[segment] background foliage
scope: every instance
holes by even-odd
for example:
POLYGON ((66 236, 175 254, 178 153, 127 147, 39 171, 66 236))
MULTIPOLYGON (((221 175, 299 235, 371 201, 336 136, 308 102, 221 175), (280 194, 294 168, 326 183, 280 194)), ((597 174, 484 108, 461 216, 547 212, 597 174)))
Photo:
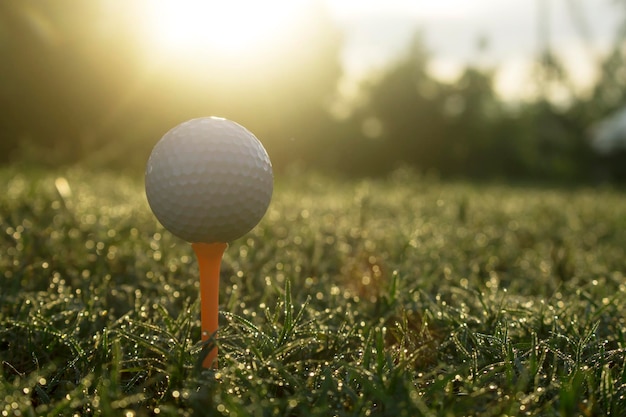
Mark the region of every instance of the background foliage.
MULTIPOLYGON (((136 18, 120 8, 104 13, 106 2, 75 2, 67 0, 27 0, 0 3, 0 159, 2 163, 30 162, 38 165, 57 166, 83 162, 96 166, 141 170, 153 144, 173 125, 193 117, 215 114, 236 120, 251 129, 266 145, 278 172, 294 164, 354 175, 381 175, 403 164, 445 176, 569 180, 624 179, 624 152, 602 158, 590 151, 589 130, 598 120, 626 103, 626 53, 623 30, 616 34, 614 49, 597 63, 603 75, 590 91, 577 92, 558 56, 549 50, 537 59, 537 70, 528 87, 537 91, 533 99, 511 104, 494 93, 494 80, 499 70, 470 64, 455 82, 439 82, 429 71, 430 54, 418 32, 404 54, 362 85, 359 98, 352 103, 350 111, 339 116, 330 110, 338 99, 337 86, 341 78, 342 36, 322 6, 314 5, 289 39, 283 39, 270 51, 258 51, 244 68, 209 53, 200 64, 146 60, 141 45, 133 34, 136 18), (557 89, 568 92, 567 103, 553 101, 549 92, 557 89)), ((476 56, 489 44, 487 40, 477 47, 476 56)))

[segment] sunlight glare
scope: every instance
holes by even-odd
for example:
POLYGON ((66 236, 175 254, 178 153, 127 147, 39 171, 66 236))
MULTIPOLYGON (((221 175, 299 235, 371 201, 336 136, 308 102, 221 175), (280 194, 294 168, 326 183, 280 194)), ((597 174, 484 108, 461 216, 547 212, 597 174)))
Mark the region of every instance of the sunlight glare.
POLYGON ((148 35, 161 52, 175 55, 200 52, 210 49, 225 54, 237 54, 271 42, 286 31, 294 17, 302 6, 303 1, 277 0, 254 1, 250 0, 215 1, 189 0, 155 0, 146 3, 145 8, 148 35))

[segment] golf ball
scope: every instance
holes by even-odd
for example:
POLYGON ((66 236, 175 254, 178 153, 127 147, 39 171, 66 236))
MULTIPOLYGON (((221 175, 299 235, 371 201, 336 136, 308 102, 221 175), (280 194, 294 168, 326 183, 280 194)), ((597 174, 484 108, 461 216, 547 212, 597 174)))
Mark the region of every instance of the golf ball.
POLYGON ((187 121, 175 127, 165 134, 152 151, 147 164, 145 176, 146 195, 152 211, 163 226, 173 234, 189 242, 201 242, 208 243, 233 241, 253 229, 264 215, 269 205, 273 190, 273 175, 271 163, 266 151, 258 139, 244 127, 232 121, 215 117, 205 117, 187 121))

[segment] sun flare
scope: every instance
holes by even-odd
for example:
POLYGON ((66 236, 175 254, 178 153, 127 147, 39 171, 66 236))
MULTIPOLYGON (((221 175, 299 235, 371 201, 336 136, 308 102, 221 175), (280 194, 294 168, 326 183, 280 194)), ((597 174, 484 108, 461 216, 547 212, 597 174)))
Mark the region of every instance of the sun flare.
POLYGON ((157 0, 146 3, 144 19, 150 40, 160 53, 175 54, 187 54, 210 50, 225 54, 238 54, 272 41, 286 32, 292 20, 301 8, 303 1, 277 0, 256 1, 252 0, 217 1, 187 0, 157 0))

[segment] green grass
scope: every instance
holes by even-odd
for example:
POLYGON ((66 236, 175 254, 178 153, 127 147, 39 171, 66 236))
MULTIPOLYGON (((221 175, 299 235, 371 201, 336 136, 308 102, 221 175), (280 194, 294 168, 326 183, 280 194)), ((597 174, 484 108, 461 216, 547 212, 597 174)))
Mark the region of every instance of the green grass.
POLYGON ((78 170, 28 175, 5 169, 0 175, 5 187, 0 204, 0 415, 183 416, 187 415, 246 416, 508 416, 527 415, 566 416, 624 415, 626 408, 626 342, 623 331, 626 308, 626 195, 609 189, 561 189, 444 183, 401 172, 384 181, 335 182, 313 175, 278 181, 269 213, 255 230, 229 247, 222 264, 219 371, 203 370, 199 327, 198 272, 191 248, 162 229, 149 211, 140 179, 78 170), (67 178, 71 193, 66 188, 59 178, 67 178))

